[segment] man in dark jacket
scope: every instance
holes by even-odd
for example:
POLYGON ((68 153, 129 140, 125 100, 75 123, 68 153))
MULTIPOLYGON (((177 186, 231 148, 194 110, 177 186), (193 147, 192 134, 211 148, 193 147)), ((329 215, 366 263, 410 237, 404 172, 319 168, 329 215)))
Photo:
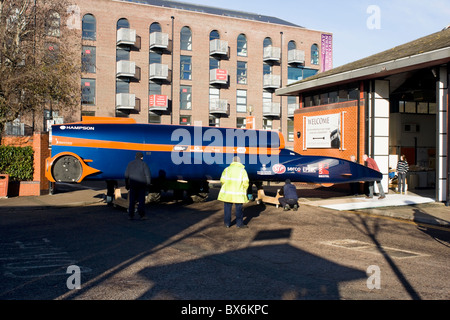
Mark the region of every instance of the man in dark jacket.
POLYGON ((145 212, 145 202, 146 188, 150 185, 151 181, 151 175, 150 170, 148 166, 143 160, 143 154, 137 151, 135 160, 131 161, 128 165, 125 172, 125 179, 126 189, 129 190, 129 208, 128 212, 130 221, 134 216, 135 207, 136 199, 138 202, 138 213, 142 220, 146 219, 145 212))
POLYGON ((290 210, 291 206, 293 206, 293 210, 297 212, 298 206, 298 197, 296 187, 292 184, 291 183, 290 179, 285 180, 285 184, 279 193, 283 196, 278 199, 280 204, 284 208, 284 212, 290 210))

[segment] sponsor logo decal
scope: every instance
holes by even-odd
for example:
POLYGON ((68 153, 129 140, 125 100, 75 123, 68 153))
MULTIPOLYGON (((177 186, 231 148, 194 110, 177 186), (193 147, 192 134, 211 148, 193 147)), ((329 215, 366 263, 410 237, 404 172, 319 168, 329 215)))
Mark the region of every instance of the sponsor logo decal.
POLYGON ((272 168, 273 172, 276 174, 282 174, 286 172, 286 167, 282 164, 275 164, 272 168))
POLYGON ((59 129, 64 130, 78 130, 89 131, 93 131, 96 129, 92 126, 80 126, 68 125, 63 125, 59 127, 61 128, 59 129))

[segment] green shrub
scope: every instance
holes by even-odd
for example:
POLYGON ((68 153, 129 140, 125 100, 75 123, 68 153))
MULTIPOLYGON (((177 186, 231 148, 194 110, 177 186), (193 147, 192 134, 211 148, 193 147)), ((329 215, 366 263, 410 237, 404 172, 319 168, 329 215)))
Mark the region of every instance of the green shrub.
POLYGON ((0 146, 0 174, 8 174, 10 181, 32 181, 33 179, 34 166, 33 165, 34 156, 32 147, 20 147, 4 146, 0 146))

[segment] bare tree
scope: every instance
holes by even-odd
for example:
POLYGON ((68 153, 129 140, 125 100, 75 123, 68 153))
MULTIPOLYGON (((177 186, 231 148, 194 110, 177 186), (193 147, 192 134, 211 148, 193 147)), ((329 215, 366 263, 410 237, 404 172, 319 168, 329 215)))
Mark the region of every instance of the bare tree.
POLYGON ((0 0, 0 72, 1 76, 0 87, 0 133, 2 133, 5 124, 14 120, 20 116, 29 117, 32 113, 42 120, 44 108, 50 106, 56 110, 72 109, 79 105, 80 87, 80 44, 76 42, 78 38, 74 31, 64 27, 68 17, 68 3, 64 0, 0 0))

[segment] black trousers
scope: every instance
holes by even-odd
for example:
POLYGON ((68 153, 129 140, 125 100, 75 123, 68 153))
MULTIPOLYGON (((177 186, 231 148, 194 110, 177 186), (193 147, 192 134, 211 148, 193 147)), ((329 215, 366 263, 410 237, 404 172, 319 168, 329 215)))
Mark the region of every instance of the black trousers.
POLYGON ((296 204, 298 205, 298 201, 294 199, 288 199, 284 197, 281 197, 278 199, 281 206, 284 207, 287 205, 292 206, 296 204))
POLYGON ((136 200, 138 203, 138 213, 141 217, 145 216, 145 199, 146 191, 145 187, 131 187, 129 191, 128 198, 129 196, 129 211, 128 213, 130 217, 134 217, 135 206, 136 200))

